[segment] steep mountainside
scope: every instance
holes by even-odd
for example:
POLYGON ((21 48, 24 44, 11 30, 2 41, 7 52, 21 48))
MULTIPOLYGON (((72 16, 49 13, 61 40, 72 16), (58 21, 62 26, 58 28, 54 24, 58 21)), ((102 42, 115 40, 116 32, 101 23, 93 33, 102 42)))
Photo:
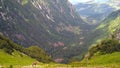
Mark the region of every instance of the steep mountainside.
POLYGON ((100 32, 98 36, 101 37, 99 36, 103 36, 104 37, 110 35, 108 34, 112 34, 116 31, 120 29, 120 23, 119 25, 120 19, 120 10, 116 10, 118 11, 113 12, 103 21, 102 22, 96 29, 95 32, 100 32), (101 33, 103 34, 100 34, 101 33))
POLYGON ((120 10, 119 10, 112 12, 106 19, 101 22, 102 23, 98 25, 91 33, 88 37, 89 44, 90 43, 92 43, 99 42, 103 39, 113 34, 120 29, 120 10), (90 41, 89 41, 91 38, 93 39, 90 41), (89 39, 89 38, 90 38, 90 39, 89 39))
POLYGON ((80 45, 84 43, 83 42, 84 37, 80 37, 86 34, 87 34, 88 30, 87 24, 85 24, 76 12, 74 8, 68 1, 69 0, 0 0, 0 34, 2 34, 9 37, 12 40, 17 43, 26 47, 33 45, 37 45, 44 49, 48 54, 52 56, 53 60, 54 58, 56 62, 60 62, 78 54, 81 54, 81 51, 83 51, 83 47, 80 45), (77 53, 74 53, 75 52, 77 53))

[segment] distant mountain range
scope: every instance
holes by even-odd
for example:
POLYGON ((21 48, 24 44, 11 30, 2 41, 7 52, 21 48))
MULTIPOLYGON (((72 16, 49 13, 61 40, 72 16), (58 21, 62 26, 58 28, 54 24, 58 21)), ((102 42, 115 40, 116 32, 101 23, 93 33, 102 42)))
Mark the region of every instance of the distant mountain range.
POLYGON ((108 5, 117 9, 120 9, 120 0, 92 0, 85 3, 93 3, 102 4, 105 3, 103 4, 108 4, 108 5))
POLYGON ((112 8, 113 7, 117 9, 120 9, 120 0, 111 0, 105 3, 109 4, 112 8))
POLYGON ((116 0, 117 1, 111 0, 110 1, 104 2, 99 2, 91 1, 83 3, 80 3, 75 5, 77 9, 77 10, 80 14, 83 19, 90 24, 95 24, 100 22, 106 18, 110 13, 116 10, 120 9, 120 2, 116 0))

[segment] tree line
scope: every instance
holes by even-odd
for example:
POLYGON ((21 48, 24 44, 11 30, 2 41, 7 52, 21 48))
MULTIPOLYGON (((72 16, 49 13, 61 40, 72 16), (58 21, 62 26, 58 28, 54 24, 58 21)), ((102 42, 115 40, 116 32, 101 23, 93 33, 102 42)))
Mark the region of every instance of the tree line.
POLYGON ((1 35, 0 36, 0 49, 1 49, 7 53, 11 55, 12 55, 12 54, 15 50, 25 54, 32 58, 33 58, 41 62, 47 63, 52 62, 53 62, 51 57, 43 50, 39 47, 37 46, 31 46, 27 48, 24 47, 15 43, 8 38, 4 37, 1 35))

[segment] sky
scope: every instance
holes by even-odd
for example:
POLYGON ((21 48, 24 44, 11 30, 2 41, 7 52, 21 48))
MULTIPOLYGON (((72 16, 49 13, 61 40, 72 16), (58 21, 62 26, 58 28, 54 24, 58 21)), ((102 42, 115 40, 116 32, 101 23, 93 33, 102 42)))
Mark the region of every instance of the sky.
POLYGON ((100 2, 105 2, 109 0, 69 0, 70 2, 74 4, 78 3, 91 1, 100 2))

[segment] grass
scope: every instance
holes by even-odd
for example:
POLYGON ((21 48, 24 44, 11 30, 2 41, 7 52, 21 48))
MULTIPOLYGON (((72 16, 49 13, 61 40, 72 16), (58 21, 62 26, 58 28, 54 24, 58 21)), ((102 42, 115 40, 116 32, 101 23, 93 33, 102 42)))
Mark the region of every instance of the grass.
POLYGON ((116 63, 114 64, 120 63, 120 52, 116 52, 116 53, 109 54, 98 56, 100 55, 93 57, 90 61, 89 59, 89 63, 96 64, 94 65, 98 65, 101 64, 99 65, 109 64, 116 63))
MULTIPOLYGON (((39 68, 39 67, 42 68, 57 68, 55 67, 60 68, 67 68, 82 67, 89 67, 87 68, 92 67, 102 67, 102 68, 106 67, 115 68, 119 68, 120 66, 120 52, 115 52, 115 53, 103 55, 97 55, 93 57, 89 60, 84 59, 83 61, 79 62, 75 62, 68 64, 64 64, 50 63, 46 64, 44 63, 40 63, 39 62, 38 67, 36 67, 34 68, 39 68)), ((17 51, 16 51, 11 55, 10 55, 6 53, 2 50, 0 50, 0 66, 5 66, 5 68, 10 68, 10 64, 11 66, 12 64, 13 68, 20 68, 24 66, 28 66, 30 68, 32 67, 30 67, 33 62, 36 61, 36 60, 29 57, 17 51)))
POLYGON ((71 63, 72 66, 77 67, 82 66, 89 67, 94 66, 92 67, 97 66, 101 66, 113 68, 117 68, 120 67, 120 52, 115 52, 115 53, 103 55, 97 55, 93 57, 89 60, 84 59, 83 61, 79 62, 77 62, 71 63))
POLYGON ((2 50, 0 50, 0 66, 4 66, 8 65, 6 66, 15 65, 29 65, 36 61, 36 60, 31 58, 26 55, 24 55, 24 54, 17 51, 13 52, 12 55, 10 55, 6 53, 2 50))
MULTIPOLYGON (((10 68, 11 65, 13 68, 20 68, 26 66, 29 68, 31 68, 32 63, 36 61, 37 60, 33 59, 26 55, 17 51, 13 52, 12 55, 6 53, 2 50, 0 48, 0 66, 3 66, 5 68, 10 68)), ((39 63, 38 65, 39 67, 38 68, 54 68, 62 66, 66 67, 65 66, 67 65, 63 64, 51 63, 47 64, 43 63, 39 63)), ((34 67, 36 68, 38 67, 34 67)))

